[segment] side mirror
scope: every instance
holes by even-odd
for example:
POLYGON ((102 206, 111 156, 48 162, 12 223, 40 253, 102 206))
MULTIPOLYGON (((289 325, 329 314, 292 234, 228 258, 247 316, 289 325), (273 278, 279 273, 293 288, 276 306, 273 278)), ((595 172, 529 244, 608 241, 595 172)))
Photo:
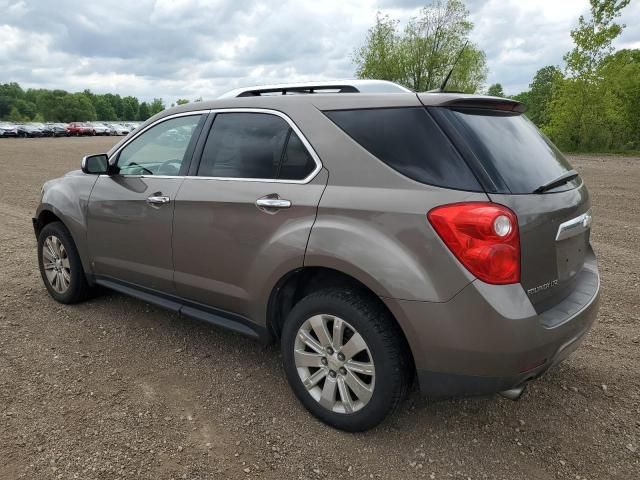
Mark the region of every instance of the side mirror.
POLYGON ((96 154, 94 155, 90 155, 83 157, 81 164, 81 168, 84 173, 89 174, 107 174, 109 169, 108 158, 106 154, 96 154))

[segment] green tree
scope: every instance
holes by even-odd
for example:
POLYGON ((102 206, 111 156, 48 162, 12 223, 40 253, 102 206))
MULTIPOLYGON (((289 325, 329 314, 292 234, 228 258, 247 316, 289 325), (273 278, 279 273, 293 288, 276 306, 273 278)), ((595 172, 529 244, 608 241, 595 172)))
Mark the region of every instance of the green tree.
POLYGON ((356 65, 356 74, 358 78, 366 78, 393 81, 397 81, 401 76, 399 44, 400 44, 400 36, 397 31, 399 20, 392 19, 387 15, 383 16, 378 12, 375 25, 369 29, 366 40, 364 45, 354 52, 353 60, 356 65))
POLYGON ((492 84, 488 89, 487 91, 487 95, 492 96, 500 97, 504 97, 505 96, 502 85, 499 83, 495 83, 497 84, 492 84))
POLYGON ((138 120, 143 121, 147 120, 151 115, 150 112, 148 104, 146 102, 142 102, 139 106, 138 115, 138 120))
POLYGON ((537 126, 541 127, 547 125, 550 119, 549 114, 549 109, 552 97, 554 85, 562 81, 563 76, 561 71, 556 66, 547 66, 538 70, 529 86, 530 88, 528 98, 528 108, 527 115, 537 126))
POLYGON ((36 105, 32 102, 19 98, 14 102, 14 106, 18 111, 23 119, 28 120, 32 119, 36 115, 37 111, 36 105))
POLYGON ((467 43, 473 25, 469 18, 469 12, 460 0, 436 1, 421 10, 419 16, 411 19, 401 32, 397 20, 378 14, 375 25, 369 30, 364 45, 354 52, 353 60, 356 66, 356 75, 360 78, 372 78, 395 81, 416 91, 424 91, 438 88, 458 59, 456 66, 449 81, 448 89, 469 92, 476 92, 485 80, 487 72, 485 54, 471 43, 467 43))
POLYGON ((621 99, 617 97, 604 77, 606 61, 613 51, 612 41, 621 33, 624 26, 615 22, 624 7, 629 4, 629 0, 590 0, 590 18, 579 17, 578 26, 570 32, 575 46, 564 58, 566 65, 566 78, 557 80, 553 85, 552 101, 549 106, 549 123, 544 129, 562 148, 570 150, 607 150, 613 147, 616 142, 616 132, 622 125, 624 120, 621 114, 621 99))
POLYGON ((97 118, 98 120, 107 121, 117 120, 118 117, 114 109, 112 104, 106 96, 99 96, 94 103, 94 107, 96 111, 97 118))
POLYGON ((177 99, 176 102, 177 105, 182 105, 190 103, 188 99, 177 99))
POLYGON ((133 121, 137 120, 139 106, 139 102, 137 98, 131 96, 127 96, 122 99, 123 103, 123 109, 122 120, 133 121))
POLYGON ((55 120, 64 122, 81 121, 89 121, 96 120, 96 113, 92 103, 84 93, 74 93, 63 96, 57 107, 55 114, 55 120))
POLYGON ((9 115, 10 112, 13 106, 15 99, 6 95, 1 95, 0 98, 0 119, 4 118, 9 115))
POLYGON ((24 121, 24 119, 16 107, 12 107, 8 116, 8 120, 12 122, 19 122, 17 123, 24 121))
POLYGON ((152 116, 164 110, 165 108, 164 104, 161 98, 154 98, 154 99, 149 108, 150 109, 150 113, 152 116))

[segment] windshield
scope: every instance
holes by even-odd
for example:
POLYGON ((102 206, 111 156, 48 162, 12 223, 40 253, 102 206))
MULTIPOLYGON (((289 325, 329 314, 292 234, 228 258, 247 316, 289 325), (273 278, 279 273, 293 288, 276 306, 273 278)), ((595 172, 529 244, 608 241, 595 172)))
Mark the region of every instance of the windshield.
MULTIPOLYGON (((509 193, 522 194, 531 193, 539 187, 556 179, 566 172, 571 170, 571 165, 557 148, 523 115, 508 114, 485 110, 471 109, 457 110, 443 109, 444 115, 448 117, 487 171, 494 178, 502 178, 508 190, 495 193, 509 193)), ((571 189, 581 184, 578 178, 549 190, 549 192, 557 192, 571 189)))

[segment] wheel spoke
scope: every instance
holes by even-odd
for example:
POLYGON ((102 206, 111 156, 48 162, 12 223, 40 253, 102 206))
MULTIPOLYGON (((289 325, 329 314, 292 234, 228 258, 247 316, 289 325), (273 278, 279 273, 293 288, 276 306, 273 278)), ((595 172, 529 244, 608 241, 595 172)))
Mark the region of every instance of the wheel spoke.
POLYGON ((303 343, 318 354, 323 354, 324 350, 322 346, 307 332, 301 329, 298 334, 298 336, 303 343))
POLYGON ((350 371, 347 371, 347 374, 345 378, 346 383, 360 401, 364 403, 368 402, 372 395, 372 388, 366 384, 350 371))
POLYGON ((66 257, 62 259, 62 266, 67 269, 70 269, 70 262, 68 257, 66 257))
POLYGON ((324 316, 319 315, 312 317, 309 321, 318 339, 320 344, 324 347, 330 346, 332 343, 326 324, 324 316))
POLYGON ((57 272, 52 268, 49 269, 45 268, 45 273, 50 284, 53 286, 53 282, 56 276, 57 276, 57 272))
POLYGON ((53 237, 48 237, 45 242, 45 245, 51 256, 55 259, 55 258, 57 255, 54 249, 51 239, 53 237))
POLYGON ((57 291, 61 290, 60 289, 59 284, 59 275, 57 271, 56 271, 54 275, 52 283, 52 287, 57 291))
POLYGON ((335 317, 333 323, 333 345, 336 350, 340 350, 343 345, 344 326, 344 322, 342 319, 335 317))
POLYGON ((345 410, 345 413, 352 413, 354 408, 353 407, 353 402, 350 395, 349 390, 346 385, 344 378, 341 377, 337 379, 338 388, 343 406, 345 410))
POLYGON ((367 348, 366 344, 363 339, 361 335, 356 332, 355 331, 353 335, 347 343, 341 350, 341 351, 345 356, 347 360, 352 358, 359 353, 367 348))
POLYGON ((303 381, 305 387, 308 390, 312 388, 326 376, 327 376, 327 369, 321 368, 312 375, 303 381))
POLYGON ((334 408, 336 401, 336 383, 337 383, 335 378, 327 377, 325 381, 319 402, 322 406, 330 410, 334 408))
POLYGON ((353 360, 349 360, 349 361, 345 363, 345 368, 353 372, 370 376, 374 374, 374 367, 372 363, 366 362, 358 362, 353 360))
POLYGON ((53 262, 55 259, 54 255, 53 255, 47 245, 47 248, 43 248, 43 257, 49 262, 53 262))
POLYGON ((313 353, 299 350, 295 350, 295 363, 297 367, 322 367, 322 359, 324 356, 318 353, 313 353))
POLYGON ((52 242, 54 250, 57 256, 60 257, 61 255, 60 246, 60 242, 58 238, 54 236, 53 238, 52 236, 52 242))
POLYGON ((69 285, 71 281, 70 273, 65 269, 62 269, 61 274, 61 275, 63 282, 64 288, 66 289, 69 285))

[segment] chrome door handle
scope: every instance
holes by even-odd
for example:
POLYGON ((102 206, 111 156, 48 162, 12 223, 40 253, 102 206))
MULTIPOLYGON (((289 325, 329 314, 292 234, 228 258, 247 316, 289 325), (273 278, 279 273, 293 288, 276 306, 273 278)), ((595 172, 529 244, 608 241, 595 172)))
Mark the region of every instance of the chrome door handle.
POLYGON ((147 198, 147 203, 148 203, 152 205, 162 205, 167 204, 170 202, 170 198, 167 196, 151 196, 147 198))
POLYGON ((292 204, 289 200, 277 198, 261 198, 256 201, 256 204, 258 207, 270 209, 279 209, 290 208, 292 204))

